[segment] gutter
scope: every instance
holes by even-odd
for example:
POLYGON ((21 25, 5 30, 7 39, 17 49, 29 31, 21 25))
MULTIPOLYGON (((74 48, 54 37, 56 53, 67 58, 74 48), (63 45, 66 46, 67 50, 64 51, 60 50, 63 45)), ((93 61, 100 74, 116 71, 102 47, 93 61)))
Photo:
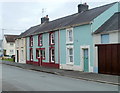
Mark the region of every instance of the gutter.
MULTIPOLYGON (((120 32, 120 29, 116 30, 110 30, 112 31, 108 30, 107 32, 93 32, 92 35, 103 34, 113 33, 120 32)), ((106 30, 105 29, 105 31, 106 31, 106 30)))

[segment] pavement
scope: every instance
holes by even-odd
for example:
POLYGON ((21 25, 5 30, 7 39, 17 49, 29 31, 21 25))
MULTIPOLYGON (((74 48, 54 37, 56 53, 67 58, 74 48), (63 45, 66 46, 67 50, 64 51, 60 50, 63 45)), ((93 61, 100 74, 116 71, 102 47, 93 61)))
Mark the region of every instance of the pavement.
POLYGON ((13 62, 5 61, 0 60, 1 61, 0 63, 8 65, 17 67, 25 69, 37 71, 42 72, 53 74, 63 76, 74 78, 84 80, 96 82, 109 84, 118 85, 120 86, 120 76, 113 75, 109 75, 103 74, 92 73, 77 71, 67 70, 57 69, 45 67, 42 67, 34 65, 27 64, 17 63, 13 62))

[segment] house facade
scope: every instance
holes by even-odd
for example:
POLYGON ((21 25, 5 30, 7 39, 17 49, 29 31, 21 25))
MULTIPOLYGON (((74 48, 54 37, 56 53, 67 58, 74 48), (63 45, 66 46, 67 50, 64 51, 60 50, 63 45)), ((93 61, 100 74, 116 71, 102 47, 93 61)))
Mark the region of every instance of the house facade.
POLYGON ((15 55, 15 38, 19 35, 4 35, 3 42, 3 55, 5 56, 7 56, 12 57, 10 56, 15 55))
POLYGON ((15 62, 22 63, 26 63, 26 39, 24 38, 16 38, 15 43, 15 62))
POLYGON ((26 63, 29 64, 35 64, 41 66, 46 66, 58 68, 63 69, 75 70, 79 71, 92 72, 97 72, 97 70, 95 58, 95 42, 94 44, 95 37, 93 37, 93 33, 100 27, 110 18, 117 12, 119 11, 119 2, 115 2, 115 3, 110 4, 99 7, 92 9, 88 9, 88 5, 84 4, 82 4, 78 5, 78 13, 58 19, 51 21, 47 20, 47 22, 43 22, 44 18, 42 20, 43 23, 36 28, 38 29, 34 30, 31 34, 25 36, 26 38, 26 43, 27 59, 26 63), (82 10, 81 6, 85 7, 84 8, 84 10, 82 10))
POLYGON ((2 44, 2 40, 0 40, 0 57, 4 56, 3 55, 3 49, 2 44))
MULTIPOLYGON (((113 60, 111 55, 119 54, 117 52, 119 52, 119 48, 117 48, 119 46, 120 42, 120 23, 119 25, 120 18, 119 20, 120 16, 120 11, 115 13, 113 13, 115 14, 100 27, 95 31, 93 35, 94 41, 94 45, 97 45, 94 50, 95 50, 95 56, 94 60, 95 64, 95 68, 96 68, 95 72, 99 72, 97 71, 101 72, 97 69, 99 68, 99 63, 100 65, 101 60, 103 60, 103 59, 107 61, 104 61, 109 63, 110 64, 114 65, 111 63, 113 62, 115 64, 119 65, 119 58, 118 60, 115 56, 114 60, 113 60), (98 53, 103 50, 100 49, 102 48, 106 53, 105 52, 106 56, 105 54, 106 57, 105 58, 103 57, 102 56, 100 61, 99 56, 102 55, 98 53), (106 51, 109 50, 109 53, 106 51), (99 45, 100 47, 98 50, 99 45), (116 49, 114 49, 115 47, 116 49), (117 49, 117 51, 115 50, 117 49), (114 54, 113 52, 114 50, 114 54), (108 56, 110 57, 107 57, 108 56)), ((107 72, 112 73, 111 71, 113 70, 109 69, 108 72, 106 70, 105 73, 107 72)), ((106 69, 108 67, 110 66, 106 64, 106 69)), ((115 74, 118 74, 116 71, 115 74)), ((109 68, 113 68, 112 66, 109 68)), ((117 68, 117 67, 118 66, 114 67, 117 68)))
POLYGON ((40 34, 33 36, 28 37, 27 40, 28 44, 27 42, 27 63, 34 64, 41 66, 47 66, 52 67, 59 68, 58 53, 58 31, 56 31, 54 32, 47 33, 41 34, 40 34))

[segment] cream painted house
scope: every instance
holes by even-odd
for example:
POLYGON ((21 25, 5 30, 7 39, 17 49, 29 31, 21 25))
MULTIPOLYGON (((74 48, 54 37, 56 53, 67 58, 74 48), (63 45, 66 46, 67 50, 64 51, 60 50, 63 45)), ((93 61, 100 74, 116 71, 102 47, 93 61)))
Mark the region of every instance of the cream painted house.
POLYGON ((26 44, 26 39, 24 38, 20 38, 20 37, 16 39, 15 42, 15 62, 24 63, 26 63, 26 46, 25 48, 26 44))
MULTIPOLYGON (((108 21, 107 21, 95 32, 94 32, 93 36, 94 42, 94 46, 97 44, 105 45, 104 44, 106 45, 107 43, 108 45, 111 44, 119 44, 120 42, 120 23, 119 25, 120 18, 119 20, 120 16, 120 12, 115 13, 108 21)), ((94 59, 94 64, 95 68, 94 69, 95 71, 93 72, 98 72, 98 47, 95 47, 94 56, 95 54, 94 59)))
POLYGON ((4 56, 12 57, 10 56, 15 55, 15 38, 19 35, 4 35, 3 42, 3 52, 4 56))

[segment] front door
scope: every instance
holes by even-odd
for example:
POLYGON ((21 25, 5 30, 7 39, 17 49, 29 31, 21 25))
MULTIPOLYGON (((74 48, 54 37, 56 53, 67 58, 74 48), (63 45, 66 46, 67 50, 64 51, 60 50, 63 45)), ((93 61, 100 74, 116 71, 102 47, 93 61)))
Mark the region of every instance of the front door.
POLYGON ((37 55, 38 61, 38 65, 41 66, 42 64, 42 50, 37 50, 38 55, 37 53, 38 57, 37 55))
POLYGON ((17 50, 17 62, 19 62, 19 50, 17 50))
POLYGON ((89 71, 88 60, 89 60, 88 55, 88 49, 83 49, 83 54, 84 52, 83 56, 84 55, 83 59, 84 61, 84 71, 87 72, 89 71))

